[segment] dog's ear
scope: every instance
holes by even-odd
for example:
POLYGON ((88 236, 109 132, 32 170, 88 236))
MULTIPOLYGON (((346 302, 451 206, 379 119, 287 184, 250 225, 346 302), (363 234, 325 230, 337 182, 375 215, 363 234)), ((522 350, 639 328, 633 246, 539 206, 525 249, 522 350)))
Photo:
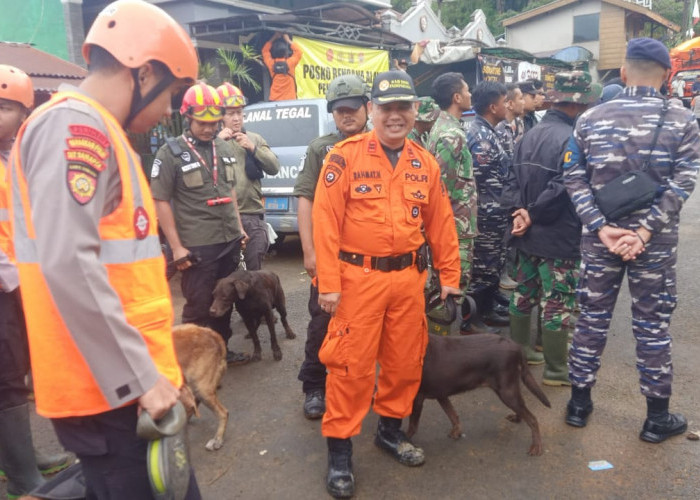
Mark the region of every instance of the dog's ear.
POLYGON ((240 280, 234 280, 234 285, 239 297, 241 300, 245 299, 245 298, 250 287, 250 284, 244 281, 240 280))

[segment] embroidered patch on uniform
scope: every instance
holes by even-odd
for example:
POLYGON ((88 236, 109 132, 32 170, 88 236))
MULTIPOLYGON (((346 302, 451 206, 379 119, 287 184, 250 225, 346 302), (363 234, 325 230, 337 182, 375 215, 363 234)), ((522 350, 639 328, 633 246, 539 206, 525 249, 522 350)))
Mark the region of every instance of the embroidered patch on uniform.
POLYGON ((373 140, 368 142, 368 150, 367 148, 368 153, 376 153, 377 149, 377 145, 376 141, 373 140))
POLYGON ((200 167, 201 165, 197 160, 196 162, 190 163, 182 166, 181 169, 183 173, 186 173, 190 171, 200 167))
POLYGON ((379 193, 381 193, 382 188, 382 184, 375 184, 374 186, 375 190, 379 193))
POLYGON ((324 183, 326 187, 330 187, 339 179, 342 174, 342 170, 332 164, 327 166, 326 171, 324 175, 324 183))
POLYGON ((365 184, 361 184, 355 188, 355 191, 359 193, 364 194, 368 193, 372 191, 372 188, 369 186, 365 184))
POLYGON ((330 152, 333 149, 334 145, 335 144, 325 145, 325 150, 326 154, 330 152))
POLYGON ((187 151, 183 151, 180 156, 182 160, 186 162, 190 162, 191 160, 191 156, 189 152, 187 151))
POLYGON ((104 170, 106 166, 104 161, 90 152, 83 150, 68 149, 64 151, 64 156, 69 163, 79 162, 88 165, 97 172, 104 170))
POLYGON ((159 176, 161 161, 160 159, 155 159, 152 165, 151 174, 151 178, 156 178, 159 176))
POLYGON ((413 206, 411 210, 411 215, 413 218, 417 218, 419 216, 420 212, 420 210, 418 206, 413 206))
POLYGON ((328 161, 335 164, 341 168, 341 169, 345 169, 346 167, 346 163, 344 158, 340 155, 334 153, 334 154, 330 155, 328 161))
POLYGON ((412 192, 411 194, 415 199, 422 200, 426 198, 426 195, 424 194, 419 190, 415 191, 417 192, 412 192))
POLYGON ((69 125, 69 129, 70 133, 74 136, 78 136, 88 138, 102 146, 106 151, 109 147, 109 141, 106 135, 102 132, 92 127, 85 125, 76 125, 69 125))
POLYGON ((145 239, 148 233, 150 226, 150 221, 146 210, 140 206, 135 209, 133 219, 134 226, 135 230, 136 238, 140 240, 145 239))
POLYGON ((90 169, 81 164, 75 165, 69 164, 67 174, 67 182, 69 190, 73 198, 81 205, 87 204, 95 195, 97 184, 96 172, 89 173, 90 169))
POLYGON ((353 180, 372 179, 381 179, 381 172, 377 171, 363 171, 353 170, 353 180))
POLYGON ((415 159, 411 160, 411 166, 416 169, 421 168, 421 163, 419 160, 415 159))
POLYGON ((96 141, 90 138, 77 136, 73 136, 66 139, 69 150, 80 151, 86 152, 95 156, 104 161, 108 156, 107 148, 104 147, 96 141))

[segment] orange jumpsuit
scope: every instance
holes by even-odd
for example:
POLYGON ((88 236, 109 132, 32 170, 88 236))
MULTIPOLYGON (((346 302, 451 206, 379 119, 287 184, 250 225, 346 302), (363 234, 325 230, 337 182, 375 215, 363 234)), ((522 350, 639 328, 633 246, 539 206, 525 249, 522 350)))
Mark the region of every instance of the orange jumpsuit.
POLYGON ((268 69, 271 77, 271 83, 269 95, 269 101, 290 100, 297 99, 297 89, 295 77, 295 69, 303 54, 301 48, 293 42, 289 45, 293 53, 290 57, 283 59, 276 59, 271 56, 270 49, 272 45, 271 39, 263 46, 262 55, 264 63, 268 69), (274 63, 281 61, 285 61, 290 71, 286 74, 276 74, 274 71, 274 63))
POLYGON ((385 272, 371 268, 371 257, 397 256, 416 250, 426 241, 421 231, 422 225, 433 253, 434 267, 440 270, 441 281, 444 286, 459 287, 460 267, 457 237, 450 203, 440 177, 440 170, 434 158, 425 150, 408 140, 394 169, 373 131, 352 137, 336 145, 327 155, 316 191, 313 209, 313 225, 320 293, 341 292, 341 299, 319 354, 328 371, 326 386, 326 412, 323 419, 322 432, 325 437, 346 438, 360 433, 361 423, 370 406, 375 386, 376 362, 380 365, 374 409, 381 416, 402 418, 410 414, 413 400, 419 387, 427 339, 423 292, 426 276, 414 264, 402 270, 385 272), (364 255, 364 262, 360 266, 339 260, 339 251, 364 255))

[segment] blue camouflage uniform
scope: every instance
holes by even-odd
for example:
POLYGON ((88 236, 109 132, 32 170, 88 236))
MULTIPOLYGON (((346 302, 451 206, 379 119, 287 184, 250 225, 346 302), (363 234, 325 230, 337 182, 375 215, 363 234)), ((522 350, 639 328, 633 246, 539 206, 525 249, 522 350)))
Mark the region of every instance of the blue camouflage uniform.
POLYGON ((588 110, 579 118, 565 156, 564 182, 583 225, 581 248, 582 262, 578 292, 581 314, 577 322, 569 362, 569 377, 575 387, 589 388, 594 385, 614 308, 623 276, 627 271, 632 303, 632 328, 637 344, 637 364, 642 395, 656 398, 670 398, 672 378, 670 319, 677 302, 676 287, 676 268, 679 216, 683 204, 693 191, 700 162, 700 132, 692 114, 677 101, 671 101, 653 154, 649 174, 664 187, 656 197, 651 207, 638 210, 614 222, 607 221, 596 205, 594 197, 595 191, 621 174, 639 169, 648 155, 662 106, 662 96, 652 87, 628 87, 615 99, 588 110), (610 253, 598 237, 597 231, 606 224, 635 230, 641 226, 653 233, 645 251, 634 260, 625 262, 617 255, 610 253))
POLYGON ((507 176, 508 159, 495 130, 487 120, 477 114, 475 120, 471 122, 467 131, 467 139, 473 162, 474 176, 477 184, 478 200, 477 222, 478 232, 474 242, 474 257, 472 265, 472 291, 479 292, 497 287, 505 258, 505 252, 503 241, 508 223, 509 215, 500 202, 501 193, 507 176))

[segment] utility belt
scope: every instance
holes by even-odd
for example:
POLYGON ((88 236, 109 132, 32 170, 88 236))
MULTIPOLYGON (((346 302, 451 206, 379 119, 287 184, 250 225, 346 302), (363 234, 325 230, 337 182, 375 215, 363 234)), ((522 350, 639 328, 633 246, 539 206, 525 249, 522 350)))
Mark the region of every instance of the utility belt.
POLYGON ((350 264, 384 272, 399 271, 410 267, 415 263, 419 272, 423 272, 427 267, 427 245, 423 244, 415 251, 400 255, 383 257, 366 256, 361 254, 339 251, 339 259, 350 264))

